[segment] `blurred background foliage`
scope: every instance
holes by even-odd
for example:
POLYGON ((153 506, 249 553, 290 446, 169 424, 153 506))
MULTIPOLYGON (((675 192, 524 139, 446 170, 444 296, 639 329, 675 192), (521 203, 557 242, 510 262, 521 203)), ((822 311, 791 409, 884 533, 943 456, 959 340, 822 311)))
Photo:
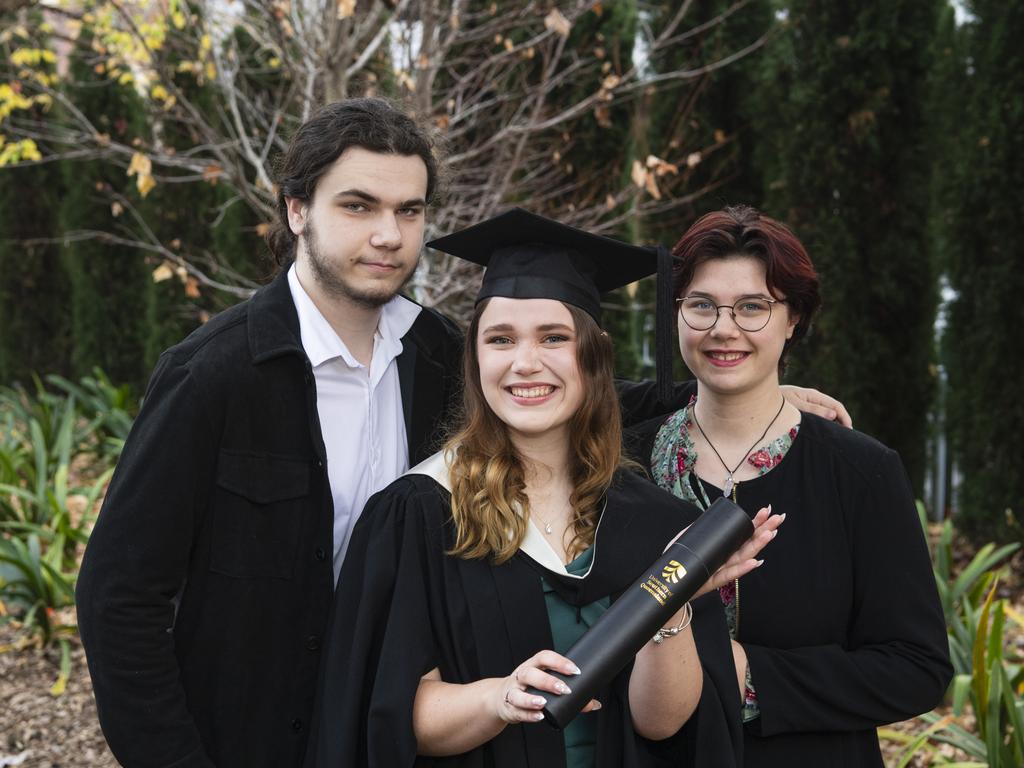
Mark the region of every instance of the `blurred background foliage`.
MULTIPOLYGON (((1014 229, 1024 197, 1024 66, 1017 41, 1024 30, 1022 6, 991 1, 910 0, 825 3, 815 0, 519 4, 420 2, 235 3, 227 22, 213 4, 173 2, 104 3, 93 0, 58 4, 7 3, 0 44, 0 383, 28 382, 34 372, 80 377, 98 367, 139 394, 159 351, 250 291, 273 272, 261 239, 274 195, 266 180, 291 128, 324 98, 365 93, 393 96, 439 129, 453 162, 450 192, 432 214, 432 230, 445 231, 513 203, 637 242, 673 242, 698 215, 729 203, 747 202, 792 225, 821 272, 825 306, 809 340, 795 353, 787 380, 831 393, 849 406, 859 428, 898 450, 934 521, 956 513, 958 528, 976 539, 1021 540, 1024 473, 1012 447, 1024 427, 1018 330, 1024 286, 1014 229), (331 41, 351 47, 354 64, 332 58, 331 41), (308 76, 311 49, 327 72, 308 76), (479 115, 500 112, 492 124, 479 115)), ((652 375, 653 286, 643 282, 608 298, 608 313, 623 377, 652 375)), ((412 295, 462 318, 477 277, 428 252, 412 295)))
MULTIPOLYGON (((820 319, 789 367, 788 380, 838 396, 862 429, 900 452, 932 528, 935 566, 957 671, 948 712, 927 717, 919 730, 886 733, 906 746, 902 766, 924 753, 936 765, 947 762, 943 745, 956 747, 967 765, 1020 765, 1022 751, 1021 658, 1003 635, 1023 619, 996 587, 1023 532, 1024 470, 1014 445, 1024 429, 1022 330, 1024 285, 1017 225, 1024 207, 1024 4, 991 0, 739 0, 510 3, 475 0, 322 0, 306 3, 65 0, 0 2, 0 619, 20 622, 32 644, 62 648, 56 693, 67 677, 74 580, 81 551, 157 354, 267 279, 273 270, 262 237, 273 206, 272 163, 294 128, 323 100, 363 94, 389 95, 435 127, 445 140, 452 170, 449 191, 430 214, 430 234, 446 232, 514 204, 634 242, 672 244, 699 215, 731 203, 748 203, 793 226, 820 270, 825 303, 820 319), (968 536, 978 551, 958 565, 951 543, 968 536), (976 719, 959 718, 968 704, 976 719)), ((607 298, 620 375, 639 379, 653 375, 653 285, 642 281, 607 298)), ((410 289, 416 299, 463 318, 478 275, 428 252, 410 289)))

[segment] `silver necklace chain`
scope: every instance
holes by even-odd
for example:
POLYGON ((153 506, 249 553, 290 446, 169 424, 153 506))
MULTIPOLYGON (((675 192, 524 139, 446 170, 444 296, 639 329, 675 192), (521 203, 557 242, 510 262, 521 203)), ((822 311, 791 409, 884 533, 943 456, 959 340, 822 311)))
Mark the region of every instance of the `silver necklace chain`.
POLYGON ((718 450, 709 438, 701 426, 696 413, 696 402, 691 409, 694 421, 704 439, 710 447, 728 474, 723 489, 723 496, 728 497, 735 485, 734 474, 749 456, 751 452, 759 445, 784 409, 786 401, 783 396, 780 407, 773 418, 762 433, 746 452, 736 466, 730 469, 718 450))

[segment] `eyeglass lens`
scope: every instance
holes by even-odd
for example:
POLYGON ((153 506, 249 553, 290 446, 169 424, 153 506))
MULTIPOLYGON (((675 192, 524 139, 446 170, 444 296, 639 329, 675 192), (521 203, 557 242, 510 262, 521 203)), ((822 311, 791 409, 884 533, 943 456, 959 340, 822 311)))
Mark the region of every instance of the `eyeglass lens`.
POLYGON ((760 330, 766 326, 771 315, 771 303, 763 299, 751 298, 741 299, 731 306, 725 305, 716 305, 707 297, 685 297, 679 301, 679 311, 685 323, 695 330, 710 330, 719 319, 721 309, 730 310, 735 323, 740 329, 751 332, 760 330))

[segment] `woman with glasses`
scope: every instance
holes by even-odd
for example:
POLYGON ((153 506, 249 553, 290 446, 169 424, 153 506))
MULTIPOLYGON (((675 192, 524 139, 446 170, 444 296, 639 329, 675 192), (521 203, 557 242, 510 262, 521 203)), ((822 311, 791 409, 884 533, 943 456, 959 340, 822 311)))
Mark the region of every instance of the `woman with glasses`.
POLYGON ((797 410, 785 402, 779 387, 788 352, 806 334, 820 302, 816 272, 803 246, 788 228, 746 206, 711 213, 696 221, 674 248, 679 351, 698 382, 696 395, 685 409, 640 427, 639 454, 660 486, 700 507, 725 494, 751 513, 768 504, 787 513, 786 534, 764 548, 765 565, 719 589, 730 630, 745 737, 744 754, 747 768, 806 766, 883 766, 874 728, 928 711, 940 701, 951 676, 944 622, 911 489, 898 455, 870 437, 797 410))

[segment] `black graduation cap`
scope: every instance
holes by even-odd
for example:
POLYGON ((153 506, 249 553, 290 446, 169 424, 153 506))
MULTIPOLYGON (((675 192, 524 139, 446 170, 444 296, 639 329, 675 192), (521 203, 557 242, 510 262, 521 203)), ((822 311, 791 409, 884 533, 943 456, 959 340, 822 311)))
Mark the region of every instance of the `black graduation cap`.
POLYGON ((659 394, 667 403, 671 389, 672 352, 671 337, 671 270, 672 258, 667 249, 635 246, 577 229, 519 208, 514 209, 426 244, 430 247, 480 265, 486 269, 476 302, 495 296, 523 299, 544 298, 559 300, 583 309, 601 324, 600 294, 629 284, 656 272, 659 276, 656 327, 659 394))

